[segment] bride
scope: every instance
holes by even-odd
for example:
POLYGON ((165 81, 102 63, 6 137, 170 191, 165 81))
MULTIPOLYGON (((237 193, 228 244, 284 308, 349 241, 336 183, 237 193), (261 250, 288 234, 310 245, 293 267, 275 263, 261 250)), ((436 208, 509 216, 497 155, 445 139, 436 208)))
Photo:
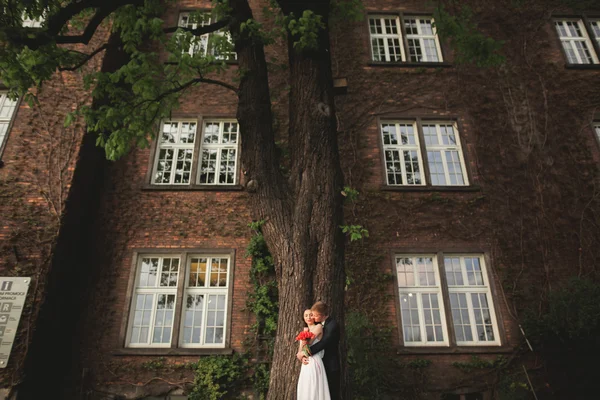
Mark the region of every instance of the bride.
MULTIPOLYGON (((324 349, 308 358, 308 363, 302 364, 297 388, 297 400, 330 400, 330 395, 327 378, 322 360, 324 353, 324 349)), ((316 336, 309 344, 315 344, 320 340, 323 334, 323 328, 321 324, 315 324, 311 310, 308 309, 304 311, 304 320, 308 326, 308 330, 316 336)), ((306 342, 300 342, 300 350, 306 342)))

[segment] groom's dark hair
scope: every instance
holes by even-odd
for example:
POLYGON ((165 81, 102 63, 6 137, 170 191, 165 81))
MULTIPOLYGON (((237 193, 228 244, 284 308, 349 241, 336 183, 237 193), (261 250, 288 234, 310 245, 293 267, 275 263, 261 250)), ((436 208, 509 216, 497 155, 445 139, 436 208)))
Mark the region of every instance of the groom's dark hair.
POLYGON ((311 307, 311 310, 314 311, 318 312, 320 314, 328 316, 329 314, 329 310, 328 306, 324 302, 318 301, 311 307))

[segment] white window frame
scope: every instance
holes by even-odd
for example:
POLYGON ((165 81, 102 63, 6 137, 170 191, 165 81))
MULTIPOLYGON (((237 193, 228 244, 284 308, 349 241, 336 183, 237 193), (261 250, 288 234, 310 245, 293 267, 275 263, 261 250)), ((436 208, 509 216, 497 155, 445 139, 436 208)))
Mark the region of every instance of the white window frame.
POLYGON ((600 45, 600 18, 593 18, 589 20, 589 21, 592 34, 598 45, 599 47, 600 45))
MULTIPOLYGON (((216 54, 215 49, 209 49, 211 35, 226 37, 229 42, 233 44, 230 34, 226 30, 220 29, 219 30, 201 35, 198 39, 191 44, 187 53, 193 56, 198 53, 196 46, 198 45, 203 56, 210 55, 214 56, 216 60, 222 60, 237 59, 237 53, 234 51, 227 55, 216 54)), ((178 26, 195 29, 209 25, 217 20, 213 18, 213 17, 209 11, 202 13, 202 21, 193 22, 189 22, 191 11, 186 11, 184 12, 180 12, 178 19, 178 26), (183 20, 187 17, 187 22, 183 20)))
POLYGON ((151 184, 159 186, 188 185, 192 184, 193 180, 193 175, 196 143, 199 139, 198 124, 199 126, 198 119, 171 119, 161 121, 160 126, 160 130, 156 138, 157 143, 151 178, 151 184), (196 123, 196 131, 193 143, 163 143, 162 140, 165 124, 178 123, 177 136, 180 137, 183 123, 196 123), (187 183, 181 182, 176 184, 175 182, 177 157, 180 151, 191 150, 192 154, 190 162, 191 164, 189 174, 189 179, 187 183), (171 169, 171 174, 168 182, 156 182, 156 178, 158 173, 158 168, 160 160, 160 151, 164 149, 172 149, 174 153, 171 169))
POLYGON ((417 63, 424 62, 443 62, 443 58, 438 36, 435 26, 433 17, 429 17, 421 15, 418 16, 406 15, 403 18, 405 31, 403 32, 406 38, 406 43, 407 47, 406 52, 408 61, 417 63), (410 49, 408 42, 408 40, 418 40, 421 49, 422 61, 415 60, 411 60, 410 49), (429 39, 435 40, 434 41, 438 59, 436 60, 429 60, 426 54, 424 40, 429 39), (415 19, 418 33, 416 34, 409 34, 406 30, 406 21, 415 19), (432 28, 432 35, 422 33, 422 22, 425 20, 429 20, 432 28))
POLYGON ((38 17, 34 19, 29 18, 27 15, 23 14, 22 25, 22 27, 29 28, 41 28, 42 24, 45 20, 43 16, 38 17))
MULTIPOLYGON (((469 186, 469 181, 461 143, 460 134, 456 122, 452 121, 422 121, 420 128, 424 136, 423 125, 435 125, 437 135, 438 143, 437 145, 427 144, 424 139, 424 144, 427 161, 429 165, 429 151, 439 151, 441 155, 446 183, 443 185, 437 184, 433 186, 469 186), (456 151, 458 154, 464 184, 451 184, 450 173, 448 166, 447 151, 456 151), (441 128, 442 125, 446 126, 451 125, 455 135, 456 141, 456 145, 447 144, 443 144, 441 128)), ((428 178, 431 183, 432 181, 431 170, 430 169, 428 178)))
MULTIPOLYGON (((194 252, 175 253, 151 252, 144 252, 136 255, 133 274, 133 285, 131 291, 131 300, 128 307, 127 327, 125 333, 125 348, 135 349, 146 348, 184 348, 223 349, 229 345, 229 324, 231 320, 230 305, 231 286, 233 281, 233 254, 227 252, 223 253, 213 252, 208 253, 194 252), (223 342, 215 344, 204 344, 206 325, 208 301, 205 301, 201 334, 202 344, 184 344, 185 308, 188 294, 210 294, 225 295, 223 326, 223 342), (189 288, 189 280, 191 262, 192 258, 212 258, 227 259, 227 277, 225 286, 213 287, 189 288), (166 343, 152 343, 153 338, 157 311, 158 294, 174 295, 175 299, 172 318, 170 340, 166 343), (149 323, 146 343, 131 343, 134 324, 137 299, 137 295, 146 295, 153 294, 152 310, 149 323), (141 270, 143 259, 160 258, 160 263, 157 272, 155 286, 140 286, 141 270), (165 259, 178 259, 177 282, 175 286, 160 286, 160 280, 165 259), (180 330, 176 336, 176 328, 180 330)), ((208 271, 207 276, 210 280, 210 275, 208 271)))
MULTIPOLYGON (((470 324, 473 341, 460 341, 456 340, 457 346, 497 346, 501 345, 497 318, 495 311, 495 303, 491 291, 491 285, 489 281, 487 269, 483 255, 479 254, 453 253, 444 253, 443 258, 459 257, 461 267, 461 272, 464 285, 452 285, 448 284, 448 290, 449 298, 451 294, 466 294, 470 324), (477 335, 475 313, 471 294, 482 294, 486 295, 493 333, 495 340, 491 341, 487 340, 479 340, 477 335), (483 281, 483 285, 468 285, 468 278, 464 262, 464 258, 478 258, 481 268, 481 273, 483 281)), ((446 267, 444 261, 444 268, 446 267)))
POLYGON ((379 119, 378 124, 379 133, 382 146, 383 165, 386 185, 392 187, 420 187, 424 186, 441 187, 465 187, 470 185, 463 148, 457 122, 452 120, 398 119, 379 119), (403 158, 404 154, 403 151, 411 151, 417 150, 421 179, 421 183, 417 184, 408 184, 406 173, 406 166, 403 159, 401 161, 401 170, 403 182, 407 182, 402 184, 394 183, 390 183, 387 166, 388 162, 386 155, 386 151, 398 151, 403 158), (398 141, 400 144, 400 125, 412 125, 415 133, 415 145, 397 145, 385 144, 383 125, 391 125, 396 124, 396 129, 398 136, 398 141), (436 152, 440 152, 441 159, 444 172, 445 184, 433 184, 428 151, 436 152), (448 165, 448 160, 446 152, 453 151, 457 152, 458 158, 463 180, 462 184, 452 184, 450 178, 450 171, 448 165), (427 144, 425 139, 423 126, 427 125, 435 125, 438 144, 427 144), (453 130, 456 140, 456 144, 443 144, 441 126, 451 126, 453 130), (425 161, 427 164, 427 170, 425 167, 425 161))
POLYGON ((227 333, 228 309, 230 300, 228 296, 232 270, 231 265, 232 260, 230 256, 214 254, 189 254, 186 269, 186 277, 189 277, 192 260, 196 258, 207 258, 207 270, 205 274, 205 281, 208 285, 201 287, 189 287, 189 279, 185 279, 180 326, 179 348, 224 348, 226 343, 227 333), (223 327, 223 343, 205 343, 206 335, 208 315, 208 309, 209 301, 207 300, 210 295, 225 295, 223 327), (187 300, 187 295, 204 295, 202 315, 202 322, 200 334, 200 343, 185 343, 184 337, 185 335, 185 316, 187 300), (228 259, 227 277, 225 286, 212 287, 209 285, 212 268, 212 258, 228 259))
POLYGON ((415 286, 400 286, 400 282, 398 279, 398 288, 400 303, 400 309, 401 319, 403 318, 402 313, 402 308, 403 296, 411 297, 416 296, 419 317, 420 341, 414 341, 406 342, 407 335, 404 329, 404 324, 402 319, 400 330, 401 329, 403 333, 404 345, 407 347, 449 347, 449 340, 444 305, 442 289, 442 284, 440 279, 438 263, 436 254, 396 254, 394 258, 396 266, 396 274, 398 274, 398 259, 411 258, 413 259, 413 273, 415 286), (440 315, 442 332, 444 339, 443 341, 427 341, 427 336, 425 322, 425 313, 422 300, 424 294, 433 294, 437 295, 440 315), (414 260, 417 258, 432 258, 435 285, 420 285, 419 274, 417 264, 414 260))
POLYGON ((126 343, 128 348, 171 348, 173 340, 173 333, 176 323, 175 319, 177 304, 179 277, 182 272, 182 263, 181 256, 176 254, 160 254, 147 254, 139 255, 136 263, 135 280, 130 309, 126 343), (175 298, 171 328, 171 333, 170 340, 165 343, 153 343, 154 332, 158 298, 161 294, 168 295, 173 295, 175 298), (152 308, 148 330, 147 343, 132 343, 131 339, 134 327, 134 323, 137 299, 137 295, 153 295, 152 308), (157 285, 153 287, 149 286, 140 286, 141 271, 142 263, 144 258, 159 258, 160 262, 159 269, 156 276, 157 285), (179 260, 177 282, 176 286, 160 286, 160 280, 164 264, 164 259, 175 259, 179 260))
POLYGON ((379 127, 383 149, 383 155, 385 166, 386 181, 387 185, 392 186, 408 187, 413 186, 422 186, 426 185, 426 176, 422 156, 419 131, 416 121, 412 120, 380 120, 379 127), (409 184, 408 181, 404 156, 404 151, 417 151, 418 162, 420 173, 421 183, 417 183, 409 184), (387 168, 388 161, 386 155, 386 151, 399 152, 402 179, 403 183, 390 183, 387 168), (412 126, 415 139, 415 144, 401 144, 400 125, 408 125, 412 126), (396 129, 398 144, 385 144, 385 138, 383 129, 384 125, 395 125, 396 129))
POLYGON ((368 16, 369 29, 371 52, 371 60, 377 62, 385 62, 389 63, 402 62, 406 62, 406 57, 403 42, 402 29, 403 27, 401 23, 400 16, 394 15, 381 15, 373 14, 368 16), (395 21, 398 34, 388 33, 371 33, 371 19, 375 20, 379 19, 382 29, 385 29, 385 20, 391 20, 395 21), (384 39, 385 60, 375 60, 373 41, 375 39, 384 39), (399 41, 400 56, 400 60, 392 60, 389 50, 389 42, 395 39, 399 41))
POLYGON ((563 18, 559 19, 555 19, 554 22, 555 30, 560 40, 567 62, 572 65, 585 65, 598 64, 599 60, 594 47, 588 34, 584 21, 580 18, 563 18), (587 62, 590 60, 583 60, 579 51, 572 50, 576 58, 575 62, 571 62, 565 43, 568 43, 573 49, 575 41, 584 43, 591 56, 591 62, 587 62), (577 25, 582 36, 572 36, 571 30, 566 28, 568 22, 574 23, 577 25), (562 25, 567 36, 562 36, 559 25, 562 25))
POLYGON ((238 181, 238 171, 240 147, 240 139, 241 141, 239 122, 235 119, 207 119, 202 121, 202 131, 200 137, 200 148, 198 156, 196 184, 205 185, 211 186, 216 185, 223 185, 227 186, 236 185, 238 181), (219 183, 219 176, 221 168, 221 156, 222 150, 230 150, 235 149, 235 162, 234 167, 233 182, 229 183, 219 183), (201 170, 204 150, 211 150, 216 151, 217 155, 214 174, 215 174, 214 182, 210 183, 206 182, 201 182, 201 170), (236 143, 223 143, 224 125, 226 123, 234 123, 238 125, 236 143), (205 133, 207 124, 216 124, 219 123, 219 134, 217 143, 204 143, 205 133))
POLYGON ((459 347, 488 346, 501 346, 501 342, 495 300, 492 294, 488 271, 484 255, 480 253, 455 253, 451 252, 445 253, 394 253, 394 265, 399 296, 398 312, 400 317, 400 329, 403 334, 403 346, 408 347, 422 347, 449 346, 450 338, 449 324, 454 324, 450 299, 450 294, 465 294, 467 302, 470 327, 473 339, 472 341, 456 341, 456 333, 454 328, 454 341, 459 347), (415 286, 401 286, 399 277, 398 260, 404 258, 432 258, 437 286, 423 286, 419 285, 416 263, 413 261, 414 271, 415 286), (422 300, 422 293, 438 293, 438 303, 440 310, 444 342, 427 342, 426 337, 424 311, 422 300), (464 284, 469 282, 464 262, 464 258, 478 258, 481 269, 482 285, 450 285, 446 277, 447 275, 445 262, 446 258, 459 258, 461 265, 461 274, 464 284), (409 342, 405 340, 404 322, 402 312, 402 295, 412 295, 417 296, 417 302, 419 313, 419 325, 422 340, 409 342), (485 294, 488 305, 494 340, 478 340, 475 313, 470 294, 485 294), (451 315, 446 315, 446 306, 451 315), (440 279, 443 272, 445 279, 440 279))
POLYGON ((0 115, 0 155, 1 155, 8 138, 9 133, 11 128, 11 124, 14 118, 19 103, 18 99, 13 101, 8 98, 8 91, 0 91, 0 110, 4 110, 3 109, 8 102, 14 102, 14 104, 7 106, 10 108, 9 115, 5 116, 0 115))

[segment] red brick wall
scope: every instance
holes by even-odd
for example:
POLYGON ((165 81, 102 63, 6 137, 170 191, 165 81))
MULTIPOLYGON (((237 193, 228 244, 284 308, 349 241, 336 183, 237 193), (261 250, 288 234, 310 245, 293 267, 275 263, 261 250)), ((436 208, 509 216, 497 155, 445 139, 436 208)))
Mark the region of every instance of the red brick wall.
MULTIPOLYGON (((5 146, 0 158, 4 164, 0 170, 0 276, 27 276, 32 278, 26 302, 7 368, 0 370, 0 387, 10 387, 21 382, 25 358, 29 351, 39 309, 44 298, 50 262, 72 181, 74 168, 78 159, 84 130, 82 123, 77 120, 68 128, 64 127, 65 115, 80 105, 89 104, 91 99, 88 93, 84 90, 81 72, 59 72, 37 92, 40 104, 31 107, 25 102, 20 101, 13 117, 13 124, 7 136, 5 146)), ((96 48, 97 43, 106 39, 106 30, 101 28, 88 46, 73 46, 81 52, 96 48)), ((103 57, 97 56, 85 67, 85 71, 99 70, 103 57)))
MULTIPOLYGON (((441 391, 466 384, 462 373, 450 365, 455 361, 468 361, 471 355, 459 348, 456 355, 433 350, 422 354, 406 355, 398 339, 396 287, 393 281, 366 300, 358 294, 378 289, 374 273, 395 274, 391 251, 474 251, 486 253, 494 281, 495 305, 506 339, 502 354, 509 355, 522 340, 517 325, 527 307, 537 307, 549 289, 557 287, 568 277, 578 273, 593 274, 599 257, 598 196, 592 182, 597 182, 600 156, 589 124, 600 102, 597 92, 600 71, 565 69, 564 59, 547 13, 542 9, 511 9, 505 4, 472 4, 481 27, 496 39, 505 40, 506 67, 483 70, 468 66, 453 65, 445 68, 371 66, 367 22, 342 24, 331 33, 334 76, 348 79, 348 92, 336 99, 344 171, 347 184, 361 191, 357 205, 347 207, 346 220, 367 227, 371 237, 348 247, 347 265, 354 280, 348 291, 349 309, 370 313, 382 308, 389 320, 380 323, 393 326, 394 350, 402 362, 418 358, 431 360, 428 389, 441 391), (403 115, 457 118, 473 191, 383 191, 384 176, 377 118, 403 115)), ((82 265, 96 270, 88 317, 82 320, 82 362, 93 388, 115 393, 165 392, 165 388, 186 385, 192 374, 175 366, 198 358, 190 356, 166 356, 167 367, 159 372, 144 370, 143 365, 157 356, 115 355, 123 346, 120 334, 128 309, 128 288, 135 249, 188 249, 219 248, 236 250, 231 335, 233 349, 239 350, 252 319, 245 310, 250 262, 244 255, 251 232, 245 227, 251 219, 245 191, 174 191, 145 189, 152 150, 137 150, 110 166, 104 188, 95 250, 82 265), (158 375, 163 381, 149 381, 158 375)), ((235 116, 236 96, 221 87, 207 86, 188 92, 174 116, 235 116)), ((27 168, 17 157, 16 137, 28 138, 26 125, 38 123, 22 105, 4 156, 7 165, 0 173, 21 176, 27 168)), ((285 136, 286 70, 272 70, 273 99, 280 135, 285 136)), ((420 1, 372 1, 364 1, 367 12, 391 11, 430 12, 420 1)), ((178 9, 207 8, 208 2, 188 2, 173 7, 166 16, 168 23, 176 23, 178 9)), ((68 110, 71 91, 55 89, 49 99, 65 96, 59 103, 68 110)), ((268 50, 281 64, 286 62, 285 50, 279 45, 268 50)), ((41 199, 32 185, 28 185, 28 199, 41 199)), ((452 50, 444 45, 445 61, 453 61, 452 50)), ((25 226, 23 215, 11 226, 25 226)), ((494 359, 497 353, 481 353, 483 358, 494 359)), ((55 131, 63 119, 56 116, 55 131)), ((11 224, 1 232, 7 238, 11 224)))

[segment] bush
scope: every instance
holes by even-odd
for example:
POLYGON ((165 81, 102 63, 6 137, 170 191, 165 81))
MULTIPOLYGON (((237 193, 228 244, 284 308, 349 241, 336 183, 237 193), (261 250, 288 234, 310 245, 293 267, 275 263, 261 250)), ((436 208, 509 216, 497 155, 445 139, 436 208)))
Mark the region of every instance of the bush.
POLYGON ((200 358, 195 367, 195 373, 194 386, 188 398, 192 400, 217 400, 225 398, 237 398, 237 390, 243 386, 248 360, 235 352, 232 356, 210 356, 200 358))
POLYGON ((556 393, 558 398, 585 398, 590 393, 595 392, 598 375, 596 369, 597 358, 600 354, 600 284, 584 279, 574 279, 565 287, 550 294, 548 301, 547 308, 540 316, 530 312, 524 322, 525 332, 532 343, 535 351, 540 352, 547 364, 550 377, 550 385, 556 393))

